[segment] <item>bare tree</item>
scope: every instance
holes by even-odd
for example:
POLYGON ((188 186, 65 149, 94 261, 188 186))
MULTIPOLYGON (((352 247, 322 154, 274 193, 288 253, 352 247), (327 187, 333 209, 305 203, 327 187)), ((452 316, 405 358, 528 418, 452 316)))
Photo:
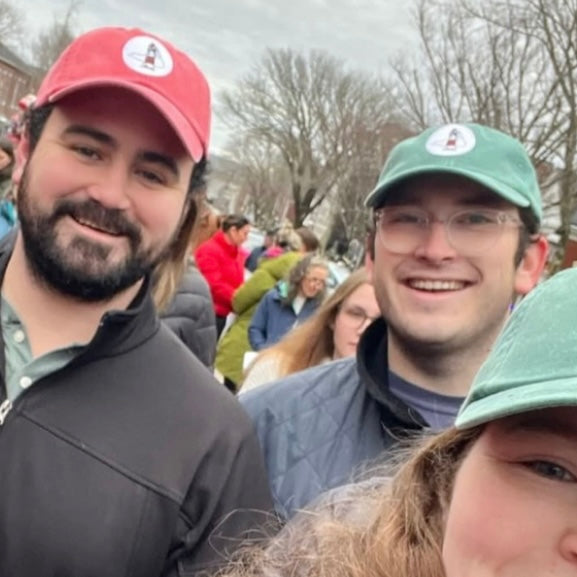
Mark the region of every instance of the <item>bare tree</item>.
POLYGON ((577 143, 575 90, 577 79, 577 0, 490 0, 480 5, 470 0, 420 0, 416 6, 415 21, 422 44, 418 61, 411 62, 406 58, 399 59, 393 65, 404 115, 418 129, 441 122, 473 121, 495 127, 513 135, 524 143, 543 181, 544 195, 560 208, 561 226, 559 230, 563 247, 569 231, 569 222, 576 204, 575 177, 577 143))
POLYGON ((284 217, 290 197, 290 185, 288 172, 278 152, 268 142, 261 142, 251 139, 235 138, 233 148, 235 152, 235 169, 230 178, 240 190, 237 211, 249 215, 253 223, 258 227, 265 230, 278 224, 284 217))
POLYGON ((240 80, 235 89, 222 93, 220 112, 226 123, 243 138, 265 144, 278 153, 288 172, 293 206, 294 222, 297 227, 325 201, 347 169, 352 152, 350 145, 358 118, 384 114, 385 96, 379 83, 361 73, 348 70, 343 62, 321 52, 312 52, 306 57, 291 50, 267 50, 264 56, 247 76, 240 80))
POLYGON ((24 18, 22 12, 13 4, 6 0, 0 0, 0 41, 5 44, 16 45, 21 41, 24 29, 24 18))
POLYGON ((390 119, 381 118, 374 121, 369 118, 357 123, 351 141, 351 155, 347 163, 347 170, 338 182, 335 206, 337 207, 338 217, 335 221, 335 226, 343 227, 344 237, 349 242, 354 239, 364 242, 368 223, 368 213, 364 206, 364 200, 370 191, 374 188, 387 156, 395 145, 412 134, 408 127, 397 120, 391 115, 390 119))
POLYGON ((31 42, 31 51, 34 64, 37 69, 38 80, 39 82, 61 54, 76 37, 75 28, 75 20, 80 4, 78 0, 71 0, 64 14, 60 16, 55 16, 52 23, 46 28, 38 33, 37 37, 31 42))

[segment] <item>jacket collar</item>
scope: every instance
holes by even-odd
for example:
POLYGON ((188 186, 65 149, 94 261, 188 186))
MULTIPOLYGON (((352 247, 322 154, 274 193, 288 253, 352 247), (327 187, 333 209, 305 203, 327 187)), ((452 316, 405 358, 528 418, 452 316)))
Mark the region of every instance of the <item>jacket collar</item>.
POLYGON ((366 388, 367 394, 375 400, 381 409, 383 423, 390 425, 392 416, 403 429, 418 430, 427 425, 425 421, 413 410, 391 392, 389 386, 389 379, 387 323, 380 317, 372 323, 365 331, 361 337, 357 350, 357 366, 360 377, 366 388))
POLYGON ((222 230, 219 230, 214 236, 214 242, 220 246, 224 251, 232 257, 236 257, 239 252, 239 247, 228 242, 227 238, 222 230))

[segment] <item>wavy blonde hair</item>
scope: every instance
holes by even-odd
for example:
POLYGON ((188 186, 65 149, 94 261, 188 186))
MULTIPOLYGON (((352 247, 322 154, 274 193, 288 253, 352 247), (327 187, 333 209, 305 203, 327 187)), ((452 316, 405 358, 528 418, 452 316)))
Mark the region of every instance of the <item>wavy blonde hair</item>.
POLYGON ((277 343, 263 350, 247 368, 247 374, 254 364, 266 359, 275 358, 278 363, 278 378, 318 365, 327 359, 332 359, 334 355, 334 342, 333 335, 335 319, 344 301, 363 284, 371 284, 366 268, 361 268, 349 275, 321 305, 309 319, 289 332, 277 343))
POLYGON ((189 201, 194 204, 194 217, 186 220, 174 241, 173 247, 170 255, 159 264, 154 271, 152 295, 157 310, 160 314, 168 307, 177 292, 183 277, 192 258, 192 253, 197 246, 217 231, 220 225, 220 215, 205 201, 203 191, 189 201))
POLYGON ((482 427, 462 431, 454 429, 418 440, 413 439, 410 457, 406 458, 406 450, 399 453, 398 461, 403 463, 390 483, 360 483, 356 491, 348 491, 340 503, 338 492, 318 506, 297 515, 271 540, 259 546, 253 545, 239 551, 227 566, 218 573, 219 577, 443 577, 442 548, 445 520, 457 471, 467 453, 482 431, 482 427))

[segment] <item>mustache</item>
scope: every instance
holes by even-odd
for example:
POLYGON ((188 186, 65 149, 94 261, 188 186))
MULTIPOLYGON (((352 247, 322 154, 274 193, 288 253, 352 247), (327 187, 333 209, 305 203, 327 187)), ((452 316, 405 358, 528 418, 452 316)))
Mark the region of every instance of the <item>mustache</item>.
POLYGON ((69 216, 76 220, 85 221, 94 225, 94 227, 104 230, 113 234, 125 236, 129 238, 131 242, 136 243, 140 242, 141 238, 140 232, 138 228, 126 218, 123 212, 117 209, 108 209, 93 199, 89 199, 80 202, 67 199, 61 199, 54 208, 52 216, 53 223, 57 222, 61 217, 69 216))

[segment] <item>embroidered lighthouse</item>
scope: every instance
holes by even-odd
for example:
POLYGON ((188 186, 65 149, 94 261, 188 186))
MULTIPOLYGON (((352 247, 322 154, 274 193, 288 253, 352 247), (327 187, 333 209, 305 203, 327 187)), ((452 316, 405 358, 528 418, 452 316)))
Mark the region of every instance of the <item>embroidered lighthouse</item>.
POLYGON ((457 147, 459 137, 459 133, 457 129, 453 128, 450 132, 448 136, 447 140, 445 144, 445 149, 448 150, 455 150, 457 147))
POLYGON ((123 59, 125 64, 134 71, 144 75, 159 77, 166 76, 171 73, 173 66, 173 60, 169 50, 161 43, 152 37, 146 36, 136 36, 128 41, 124 46, 122 52, 123 59))
POLYGON ((161 59, 160 54, 156 44, 151 42, 148 46, 143 60, 143 67, 154 70, 162 63, 160 61, 157 65, 157 59, 161 59))

